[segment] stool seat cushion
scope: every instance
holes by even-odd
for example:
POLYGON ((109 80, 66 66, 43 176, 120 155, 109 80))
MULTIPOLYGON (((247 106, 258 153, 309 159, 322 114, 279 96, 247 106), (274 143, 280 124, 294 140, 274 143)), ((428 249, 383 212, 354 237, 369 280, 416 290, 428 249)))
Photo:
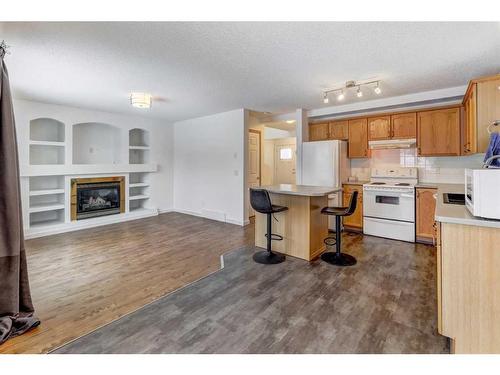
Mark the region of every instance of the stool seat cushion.
POLYGON ((272 205, 272 211, 270 212, 275 213, 282 212, 288 210, 288 207, 284 206, 274 205, 272 205))
POLYGON ((324 207, 321 211, 321 213, 327 215, 344 216, 348 214, 349 208, 350 207, 324 207))

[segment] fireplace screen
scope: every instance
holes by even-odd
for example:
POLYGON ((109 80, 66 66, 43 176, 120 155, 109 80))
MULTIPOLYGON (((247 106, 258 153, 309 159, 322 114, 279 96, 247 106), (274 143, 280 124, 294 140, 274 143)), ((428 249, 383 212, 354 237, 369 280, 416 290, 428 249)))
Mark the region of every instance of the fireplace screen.
POLYGON ((88 183, 78 184, 77 189, 77 219, 81 219, 93 217, 120 213, 120 182, 103 182, 101 183, 88 183))

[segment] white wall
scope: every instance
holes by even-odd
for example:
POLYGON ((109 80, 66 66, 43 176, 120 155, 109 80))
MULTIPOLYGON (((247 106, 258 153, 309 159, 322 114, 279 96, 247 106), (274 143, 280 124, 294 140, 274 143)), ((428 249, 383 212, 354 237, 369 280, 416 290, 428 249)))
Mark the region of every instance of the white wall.
POLYGON ((290 131, 268 127, 264 127, 264 139, 267 140, 284 138, 295 137, 295 131, 290 131))
MULTIPOLYGON (((158 172, 150 173, 150 206, 157 208, 161 211, 172 210, 173 203, 173 125, 163 121, 143 117, 118 114, 58 105, 49 104, 23 100, 14 100, 14 109, 16 121, 16 127, 19 149, 20 166, 21 170, 29 164, 29 144, 30 120, 40 117, 53 118, 68 125, 80 123, 105 123, 121 129, 120 140, 121 149, 119 158, 123 163, 128 163, 128 130, 136 127, 147 129, 151 134, 151 163, 158 163, 158 172)), ((72 161, 72 127, 71 125, 65 135, 67 144, 65 162, 70 165, 72 161)))
POLYGON ((246 181, 245 172, 247 132, 248 111, 241 109, 231 111, 203 117, 178 122, 174 124, 174 209, 177 211, 242 225, 247 222, 247 211, 245 201, 246 181))

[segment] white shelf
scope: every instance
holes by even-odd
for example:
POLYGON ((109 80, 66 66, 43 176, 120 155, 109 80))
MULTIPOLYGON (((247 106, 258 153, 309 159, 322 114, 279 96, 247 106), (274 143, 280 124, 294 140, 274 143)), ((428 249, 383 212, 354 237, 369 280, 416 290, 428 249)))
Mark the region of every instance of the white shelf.
POLYGON ((134 196, 129 196, 129 200, 136 200, 149 199, 149 196, 147 195, 132 195, 134 196))
POLYGON ((47 141, 40 141, 30 140, 29 143, 31 145, 50 146, 64 147, 65 146, 65 142, 47 141))
POLYGON ((39 222, 31 223, 30 225, 30 229, 36 229, 53 228, 59 225, 63 225, 65 223, 64 222, 58 219, 53 219, 55 220, 47 220, 39 222))
POLYGON ((33 190, 29 192, 29 195, 32 196, 51 195, 54 194, 64 194, 66 190, 62 189, 45 189, 43 190, 33 190))
POLYGON ((25 239, 33 238, 67 232, 110 224, 159 215, 157 209, 147 209, 142 207, 138 207, 130 212, 93 218, 82 220, 74 221, 66 223, 61 220, 45 220, 35 223, 31 223, 29 228, 26 228, 25 239))
POLYGON ((129 188, 148 187, 149 185, 148 183, 140 182, 138 183, 129 183, 129 188))
POLYGON ((41 212, 59 210, 64 209, 65 207, 64 203, 53 203, 49 204, 45 203, 46 204, 39 204, 30 206, 28 210, 30 213, 41 212))
POLYGON ((129 146, 129 149, 132 150, 150 150, 150 147, 148 146, 129 146))
POLYGON ((76 164, 72 165, 30 165, 21 167, 21 177, 32 176, 55 176, 91 174, 131 173, 144 172, 157 172, 157 164, 98 164, 94 165, 90 164, 81 164, 79 165, 76 164))

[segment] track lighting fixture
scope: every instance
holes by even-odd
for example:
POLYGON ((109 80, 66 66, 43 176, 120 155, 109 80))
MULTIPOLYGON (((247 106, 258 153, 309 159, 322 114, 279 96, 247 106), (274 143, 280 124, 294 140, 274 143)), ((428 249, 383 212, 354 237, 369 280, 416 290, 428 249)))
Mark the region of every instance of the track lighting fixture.
POLYGON ((358 98, 361 98, 363 95, 363 91, 362 93, 361 88, 362 87, 358 86, 358 89, 356 94, 358 98))
POLYGON ((346 93, 348 93, 351 88, 357 88, 356 93, 357 98, 362 98, 364 94, 362 90, 362 86, 377 85, 373 89, 375 94, 380 95, 382 91, 379 86, 379 80, 368 81, 362 82, 358 82, 350 80, 346 82, 344 86, 323 91, 323 102, 328 105, 329 99, 328 95, 331 93, 336 93, 336 97, 337 101, 341 101, 345 99, 346 93))

